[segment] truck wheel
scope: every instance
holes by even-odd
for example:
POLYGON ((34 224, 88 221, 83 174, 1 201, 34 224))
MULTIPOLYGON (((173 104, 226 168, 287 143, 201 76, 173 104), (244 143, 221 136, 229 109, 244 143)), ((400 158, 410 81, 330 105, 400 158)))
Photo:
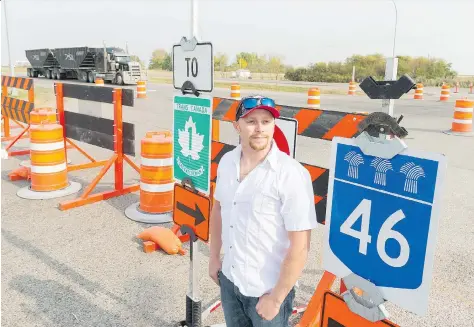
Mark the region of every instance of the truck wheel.
POLYGON ((78 79, 82 82, 87 82, 87 72, 81 71, 79 71, 78 74, 78 79))
POLYGON ((50 70, 46 70, 45 75, 45 76, 47 79, 51 79, 52 77, 52 72, 50 70))
POLYGON ((117 85, 123 85, 123 78, 121 74, 117 74, 115 81, 117 85))
POLYGON ((88 74, 88 82, 90 83, 94 83, 94 79, 93 72, 89 71, 88 74))

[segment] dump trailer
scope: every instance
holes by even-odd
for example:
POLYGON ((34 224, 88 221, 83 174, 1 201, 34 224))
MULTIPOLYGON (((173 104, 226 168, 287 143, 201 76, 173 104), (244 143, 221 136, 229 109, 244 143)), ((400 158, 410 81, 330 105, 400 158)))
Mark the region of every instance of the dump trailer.
POLYGON ((27 77, 34 77, 43 76, 50 79, 77 79, 84 82, 93 83, 96 78, 101 78, 105 81, 119 85, 128 84, 136 84, 137 81, 147 81, 147 76, 146 71, 142 70, 139 63, 131 61, 129 56, 123 49, 114 47, 101 47, 97 48, 87 47, 76 47, 74 48, 64 48, 46 49, 26 50, 26 56, 32 66, 27 69, 27 77))

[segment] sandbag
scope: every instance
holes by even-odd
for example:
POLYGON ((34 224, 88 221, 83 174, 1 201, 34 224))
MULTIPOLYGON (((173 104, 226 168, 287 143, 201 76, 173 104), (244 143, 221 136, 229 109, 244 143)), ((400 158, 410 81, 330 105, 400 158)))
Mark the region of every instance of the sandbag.
POLYGON ((180 254, 184 256, 185 252, 182 248, 182 243, 176 235, 169 229, 164 227, 158 226, 154 226, 147 229, 136 236, 144 241, 150 241, 154 242, 168 254, 180 254))

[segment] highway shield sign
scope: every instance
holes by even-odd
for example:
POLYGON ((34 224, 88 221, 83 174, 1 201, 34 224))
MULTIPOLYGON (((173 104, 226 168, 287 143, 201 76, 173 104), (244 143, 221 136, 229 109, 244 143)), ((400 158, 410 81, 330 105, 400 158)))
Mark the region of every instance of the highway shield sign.
POLYGON ((407 149, 391 159, 386 159, 365 155, 356 144, 355 139, 333 138, 327 203, 326 222, 328 227, 326 231, 323 264, 324 269, 342 278, 352 273, 370 281, 379 288, 384 298, 412 312, 422 315, 427 311, 429 288, 431 283, 435 244, 440 212, 440 200, 446 168, 446 159, 443 155, 423 152, 407 149))
POLYGON ((211 131, 212 107, 212 97, 204 95, 197 97, 189 95, 174 95, 173 126, 173 152, 174 164, 173 171, 176 182, 180 183, 183 179, 187 177, 191 179, 195 188, 208 196, 210 191, 211 131))

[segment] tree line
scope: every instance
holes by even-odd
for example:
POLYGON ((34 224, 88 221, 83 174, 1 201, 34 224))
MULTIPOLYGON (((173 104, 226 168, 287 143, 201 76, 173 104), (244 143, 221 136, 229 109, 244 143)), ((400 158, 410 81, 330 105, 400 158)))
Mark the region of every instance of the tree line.
MULTIPOLYGON (((321 62, 312 63, 305 67, 295 67, 285 64, 283 56, 262 54, 247 52, 240 52, 232 59, 225 53, 217 52, 214 57, 214 69, 216 73, 220 73, 222 77, 239 69, 248 69, 257 79, 259 73, 272 74, 274 79, 280 79, 283 73, 285 79, 293 81, 326 82, 346 83, 352 80, 353 67, 355 67, 355 80, 359 82, 369 75, 378 80, 384 80, 386 58, 382 54, 358 55, 352 55, 343 61, 321 62)), ((458 73, 452 69, 451 63, 439 58, 425 57, 398 56, 398 77, 407 74, 416 81, 429 85, 440 85, 444 82, 453 83, 458 73)), ((142 61, 142 65, 149 69, 172 70, 172 53, 161 49, 155 49, 147 66, 142 61)))

